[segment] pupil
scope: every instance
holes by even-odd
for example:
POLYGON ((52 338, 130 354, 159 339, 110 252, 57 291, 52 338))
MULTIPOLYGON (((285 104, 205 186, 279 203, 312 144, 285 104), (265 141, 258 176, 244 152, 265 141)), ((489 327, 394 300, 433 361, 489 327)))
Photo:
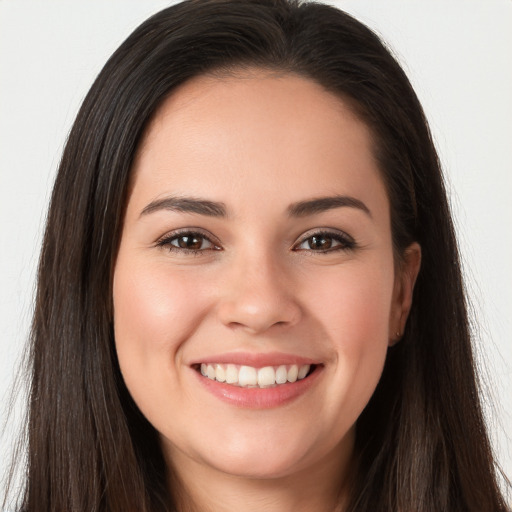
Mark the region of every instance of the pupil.
POLYGON ((200 248, 202 244, 201 240, 197 237, 193 236, 183 236, 179 238, 179 245, 181 248, 190 249, 200 249, 200 248))
POLYGON ((311 242, 310 244, 311 248, 316 249, 326 249, 330 248, 332 241, 333 240, 329 237, 321 236, 314 236, 311 238, 311 242))

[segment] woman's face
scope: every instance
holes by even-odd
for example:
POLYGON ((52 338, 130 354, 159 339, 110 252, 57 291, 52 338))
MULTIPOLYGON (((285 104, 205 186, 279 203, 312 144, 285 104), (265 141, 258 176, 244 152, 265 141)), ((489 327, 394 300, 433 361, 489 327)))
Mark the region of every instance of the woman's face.
POLYGON ((166 100, 149 127, 136 157, 114 278, 115 339, 120 366, 126 385, 138 407, 160 434, 166 456, 179 468, 193 468, 254 477, 279 477, 319 465, 334 467, 351 456, 355 422, 370 398, 381 375, 388 347, 405 323, 419 260, 419 248, 413 247, 400 274, 394 269, 388 197, 372 154, 369 130, 342 101, 312 81, 293 75, 278 76, 256 71, 235 77, 200 77, 185 84, 166 100))

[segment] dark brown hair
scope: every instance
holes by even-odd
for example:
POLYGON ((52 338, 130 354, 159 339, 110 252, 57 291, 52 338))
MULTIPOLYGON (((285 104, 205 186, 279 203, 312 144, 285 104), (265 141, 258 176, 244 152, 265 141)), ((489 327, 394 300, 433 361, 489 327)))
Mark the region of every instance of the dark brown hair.
POLYGON ((291 0, 188 0, 155 14, 132 33, 105 65, 86 98, 68 139, 53 192, 39 268, 37 294, 31 341, 32 376, 29 408, 27 485, 19 508, 27 512, 126 512, 132 510, 151 512, 173 510, 173 500, 166 485, 168 475, 155 430, 139 412, 123 383, 115 353, 111 320, 112 272, 120 235, 127 188, 134 156, 146 126, 164 99, 179 85, 198 75, 254 67, 298 74, 311 79, 348 101, 372 130, 375 154, 390 198, 393 241, 398 258, 413 240, 422 246, 422 266, 415 289, 415 298, 402 341, 389 351, 381 382, 357 423, 356 446, 358 465, 349 511, 405 512, 506 511, 497 483, 496 470, 481 409, 456 242, 438 159, 423 111, 404 72, 374 32, 340 10, 325 5, 291 0))

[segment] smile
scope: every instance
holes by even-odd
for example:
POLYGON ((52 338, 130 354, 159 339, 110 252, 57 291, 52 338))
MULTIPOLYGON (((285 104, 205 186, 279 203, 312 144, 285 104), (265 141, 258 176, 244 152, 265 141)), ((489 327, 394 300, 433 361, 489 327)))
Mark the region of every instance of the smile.
POLYGON ((262 353, 233 352, 221 354, 211 355, 206 359, 193 361, 190 366, 200 386, 210 394, 228 404, 239 408, 261 410, 287 405, 303 397, 311 396, 309 390, 316 389, 324 373, 325 364, 317 359, 313 359, 291 354, 276 352, 262 353))
POLYGON ((212 380, 238 387, 249 388, 270 388, 304 379, 311 371, 313 365, 307 364, 297 365, 297 364, 273 366, 267 366, 259 368, 243 365, 212 363, 202 363, 199 368, 202 375, 212 380))

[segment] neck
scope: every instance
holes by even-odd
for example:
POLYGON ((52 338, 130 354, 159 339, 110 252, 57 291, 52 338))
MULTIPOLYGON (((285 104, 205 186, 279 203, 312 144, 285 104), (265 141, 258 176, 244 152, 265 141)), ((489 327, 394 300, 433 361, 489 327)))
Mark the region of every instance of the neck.
POLYGON ((182 455, 173 452, 173 462, 174 474, 171 480, 171 490, 176 502, 178 512, 254 512, 264 510, 268 512, 344 512, 348 501, 352 463, 352 449, 349 453, 333 453, 320 460, 314 465, 283 476, 272 478, 253 478, 228 474, 189 459, 182 455))

